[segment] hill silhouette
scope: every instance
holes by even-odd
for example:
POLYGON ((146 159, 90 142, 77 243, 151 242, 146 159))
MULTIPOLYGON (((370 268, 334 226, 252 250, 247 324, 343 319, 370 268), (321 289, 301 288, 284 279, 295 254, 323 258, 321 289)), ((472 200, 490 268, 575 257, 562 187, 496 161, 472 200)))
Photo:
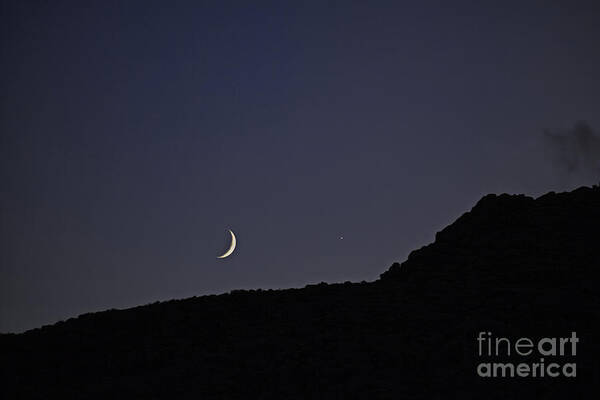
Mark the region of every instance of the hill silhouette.
POLYGON ((125 398, 130 399, 406 399, 467 398, 513 399, 534 398, 589 398, 600 389, 599 343, 600 331, 599 252, 600 188, 596 186, 567 193, 550 193, 535 199, 521 195, 487 195, 451 225, 436 234, 435 242, 411 253, 405 263, 393 265, 374 282, 309 285, 301 289, 273 290, 249 290, 156 303, 125 310, 113 310, 85 315, 16 335, 0 335, 2 397, 8 399, 68 398, 87 399, 125 398), (482 332, 491 332, 494 337, 518 338, 569 337, 575 331, 579 339, 577 354, 544 360, 576 363, 576 377, 480 377, 476 368, 483 360, 539 363, 539 355, 486 359, 478 354, 477 336, 482 332))

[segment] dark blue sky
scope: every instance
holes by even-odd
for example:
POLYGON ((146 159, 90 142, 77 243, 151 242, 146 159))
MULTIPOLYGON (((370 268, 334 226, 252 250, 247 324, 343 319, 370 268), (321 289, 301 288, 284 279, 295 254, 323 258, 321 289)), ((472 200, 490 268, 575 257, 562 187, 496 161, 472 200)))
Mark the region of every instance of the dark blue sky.
POLYGON ((594 2, 428 2, 189 2, 118 1, 84 2, 5 1, 1 6, 0 121, 1 213, 0 332, 21 331, 87 312, 244 288, 300 287, 310 283, 373 280, 394 261, 403 261, 410 251, 432 241, 435 233, 471 207, 484 193, 497 192, 537 194, 592 183, 573 175, 557 174, 541 148, 542 129, 567 129, 580 119, 600 127, 600 14, 594 2), (232 258, 215 259, 228 244, 227 228, 237 233, 238 247, 232 258))

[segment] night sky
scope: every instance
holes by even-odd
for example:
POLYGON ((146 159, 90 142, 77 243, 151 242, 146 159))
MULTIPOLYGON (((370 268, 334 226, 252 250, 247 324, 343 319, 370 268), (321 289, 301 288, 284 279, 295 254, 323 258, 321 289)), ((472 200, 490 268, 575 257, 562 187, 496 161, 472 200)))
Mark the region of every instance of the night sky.
POLYGON ((562 169, 548 158, 542 131, 567 132, 578 121, 587 121, 594 130, 600 128, 600 14, 594 2, 447 2, 247 2, 107 1, 89 2, 3 1, 0 10, 0 174, 0 332, 18 332, 88 312, 245 288, 299 288, 311 283, 374 280, 395 261, 403 261, 409 252, 434 240, 434 234, 469 209, 483 194, 508 192, 534 195, 595 183, 588 175, 562 169), (216 260, 229 244, 228 228, 236 233, 239 245, 232 257, 216 260))

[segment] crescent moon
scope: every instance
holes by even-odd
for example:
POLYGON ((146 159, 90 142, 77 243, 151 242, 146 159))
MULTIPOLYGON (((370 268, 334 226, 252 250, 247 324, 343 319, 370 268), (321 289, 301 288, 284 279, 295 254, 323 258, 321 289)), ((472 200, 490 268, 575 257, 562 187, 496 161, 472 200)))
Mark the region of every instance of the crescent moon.
POLYGON ((225 258, 232 254, 235 249, 236 245, 236 238, 234 233, 232 232, 234 231, 229 230, 229 232, 231 235, 231 244, 228 250, 223 254, 223 255, 216 257, 220 259, 225 258))

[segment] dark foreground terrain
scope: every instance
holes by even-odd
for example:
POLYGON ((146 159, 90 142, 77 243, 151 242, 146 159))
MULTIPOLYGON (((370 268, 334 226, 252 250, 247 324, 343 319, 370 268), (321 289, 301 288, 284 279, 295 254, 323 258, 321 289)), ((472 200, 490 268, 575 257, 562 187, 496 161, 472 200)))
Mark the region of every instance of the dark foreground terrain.
POLYGON ((526 196, 486 195, 474 208, 438 234, 434 243, 413 252, 404 264, 395 264, 372 283, 319 284, 300 289, 239 291, 217 296, 205 296, 148 305, 130 309, 89 314, 17 335, 0 335, 1 399, 379 399, 513 399, 596 398, 600 388, 600 187, 559 194, 550 193, 535 200, 526 196), (571 356, 571 344, 567 356, 545 356, 545 363, 576 363, 576 377, 479 377, 476 366, 483 361, 536 363, 541 355, 521 356, 479 357, 477 338, 480 332, 491 332, 494 337, 520 338, 569 337, 574 331, 579 339, 576 356, 571 356))

